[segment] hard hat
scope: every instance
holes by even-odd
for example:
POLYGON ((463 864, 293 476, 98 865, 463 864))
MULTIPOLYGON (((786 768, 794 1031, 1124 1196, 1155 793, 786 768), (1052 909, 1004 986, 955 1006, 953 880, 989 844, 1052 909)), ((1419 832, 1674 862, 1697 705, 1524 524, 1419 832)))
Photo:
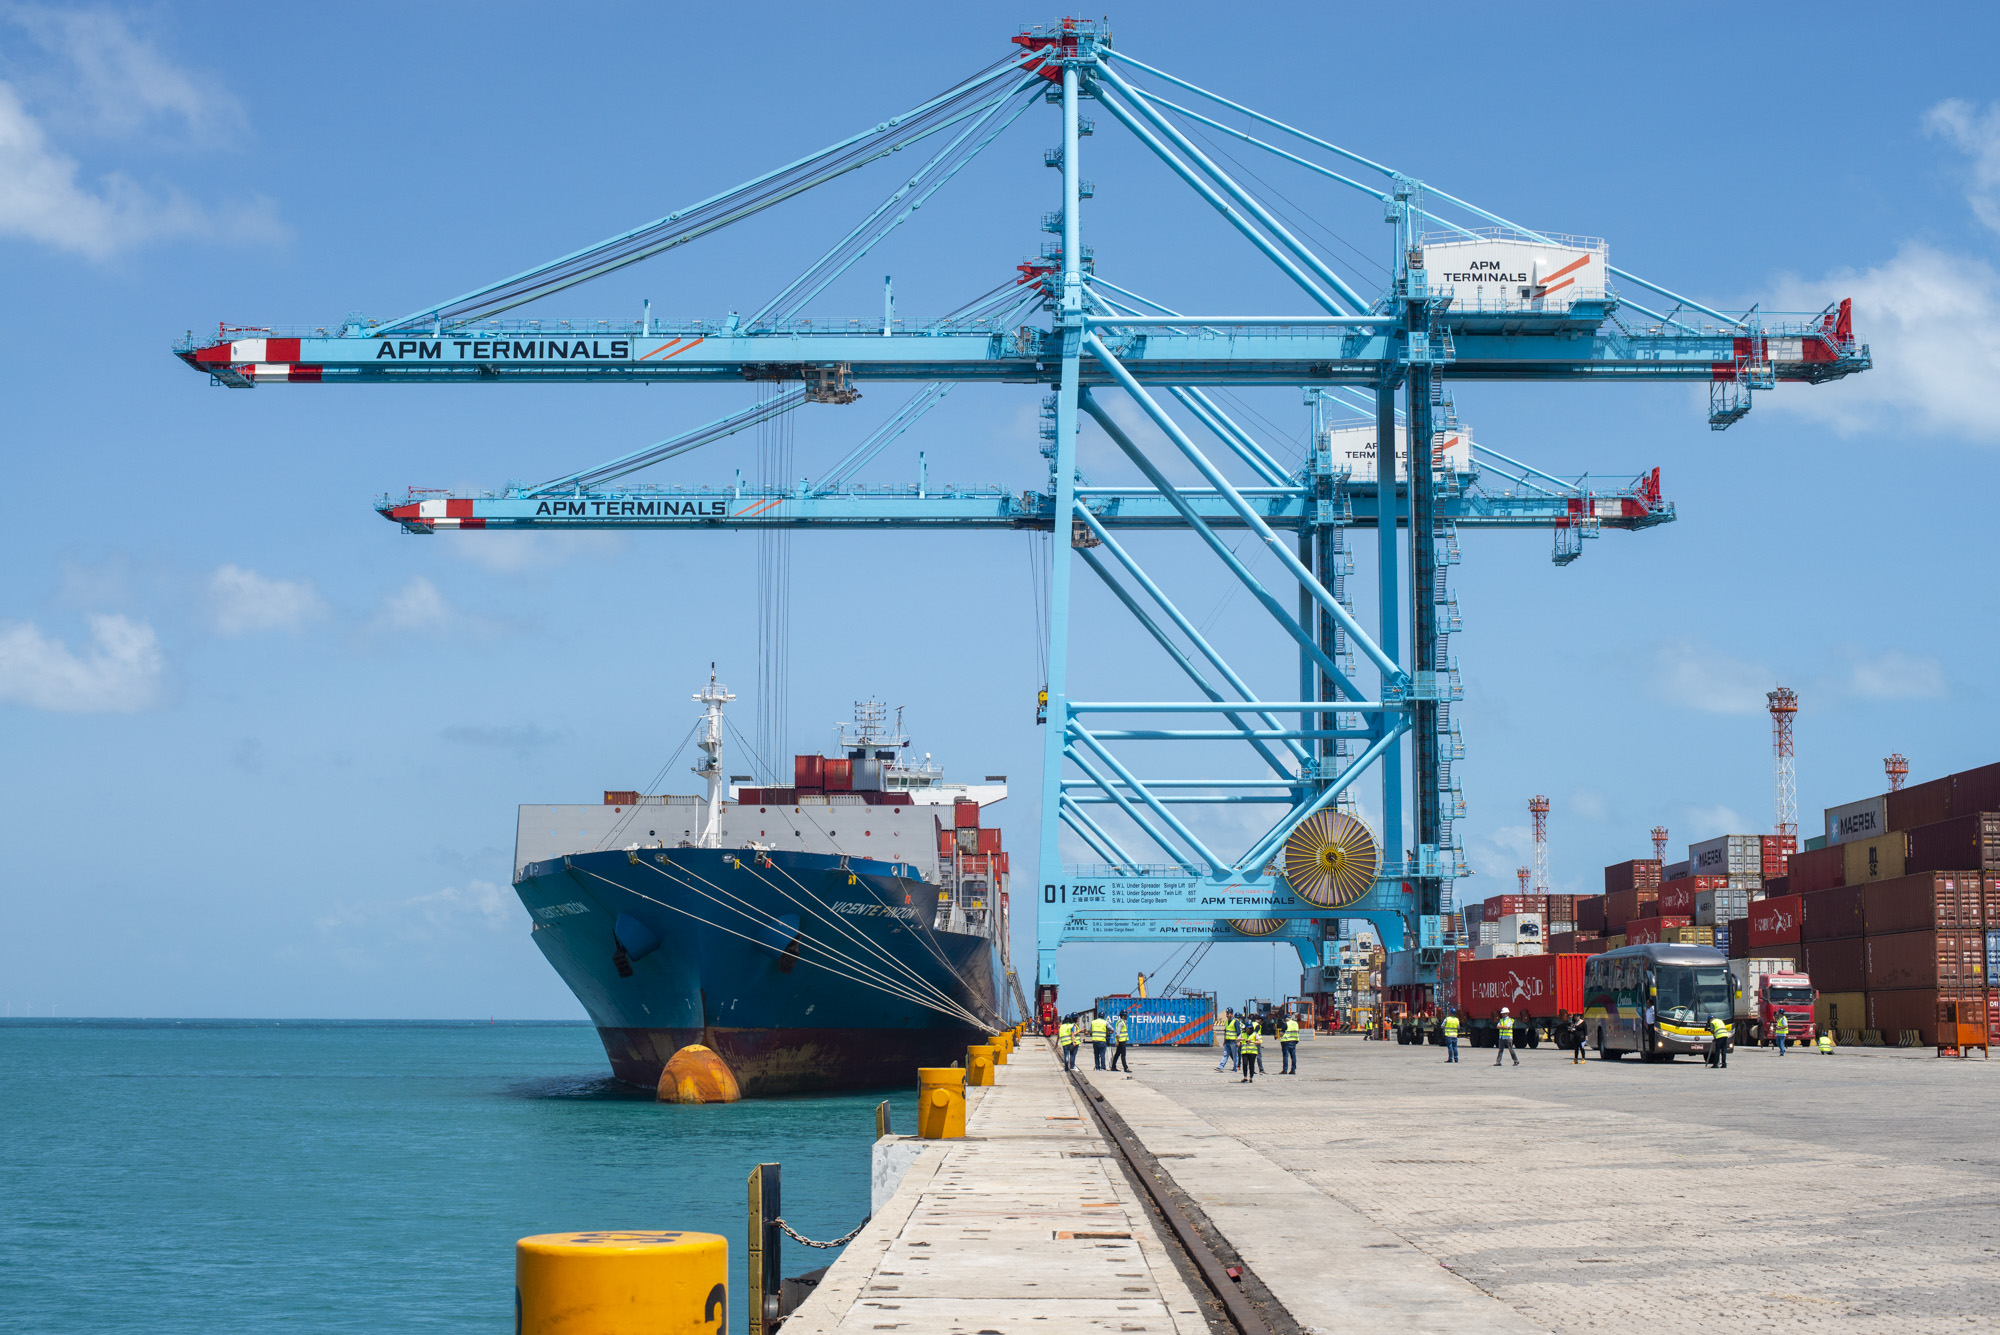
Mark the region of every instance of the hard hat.
POLYGON ((1504 1015, 1510 1013, 1509 1008, 1502 1006, 1500 1013, 1504 1015))

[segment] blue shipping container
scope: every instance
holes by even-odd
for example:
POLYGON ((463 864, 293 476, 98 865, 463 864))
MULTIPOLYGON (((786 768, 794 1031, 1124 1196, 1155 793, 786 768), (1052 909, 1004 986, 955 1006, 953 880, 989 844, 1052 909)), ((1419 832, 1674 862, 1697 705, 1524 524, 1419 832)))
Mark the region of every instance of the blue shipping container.
POLYGON ((1215 1002, 1213 996, 1167 998, 1101 997, 1094 1002, 1097 1013, 1109 1019, 1122 1014, 1126 1017, 1131 1041, 1134 1045, 1155 1046, 1212 1046, 1215 1041, 1215 1002))

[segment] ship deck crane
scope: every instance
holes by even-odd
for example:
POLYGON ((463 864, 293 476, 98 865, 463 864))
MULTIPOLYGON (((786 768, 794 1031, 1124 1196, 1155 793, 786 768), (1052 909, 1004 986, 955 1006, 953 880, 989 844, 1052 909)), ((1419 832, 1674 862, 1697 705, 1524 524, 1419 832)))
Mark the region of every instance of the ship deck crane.
POLYGON ((408 528, 496 528, 532 524, 1051 527, 1072 539, 1049 570, 1047 711, 1037 904, 1038 985, 1051 1001, 1064 939, 1188 939, 1201 933, 1295 936, 1314 918, 1371 918, 1390 941, 1415 936, 1427 975, 1439 948, 1445 883, 1463 871, 1453 839, 1448 710, 1459 689, 1443 645, 1442 570, 1455 554, 1455 523, 1545 522, 1575 532, 1664 520, 1655 480, 1585 494, 1484 494, 1421 447, 1452 414, 1444 383, 1618 381, 1707 383, 1711 429, 1727 429, 1780 380, 1819 384, 1869 368, 1846 303, 1805 315, 1726 314, 1613 264, 1603 241, 1537 231, 1115 49, 1108 23, 1070 19, 1020 32, 1007 56, 910 110, 751 181, 600 243, 390 321, 231 329, 175 348, 186 364, 224 385, 786 382, 761 411, 848 402, 870 383, 1018 383, 1049 392, 1042 442, 1050 476, 1044 492, 893 495, 838 486, 801 493, 604 493, 592 489, 679 451, 654 447, 536 495, 418 498, 383 510, 408 528), (804 308, 1030 110, 1057 105, 1063 138, 1043 159, 1061 173, 1060 202, 1041 222, 1055 237, 1011 279, 938 321, 812 319, 804 308), (863 221, 749 318, 572 322, 508 315, 527 304, 671 249, 897 153, 916 165, 863 221), (1112 118, 1302 293, 1301 310, 1177 313, 1100 278, 1083 237, 1081 140, 1095 129, 1083 103, 1112 118), (1254 598, 1300 663, 1296 699, 1258 698, 1221 649, 1201 638, 1116 536, 1126 528, 1163 526, 1192 534, 1254 598), (1366 297, 1195 141, 1213 132, 1357 194, 1390 228, 1390 281, 1366 297), (1376 427, 1375 463, 1394 484, 1392 508, 1319 450, 1291 477, 1204 396, 1217 385, 1359 393, 1376 427), (1088 700, 1070 687, 1071 580, 1079 562, 1100 576, 1196 683, 1202 698, 1088 700), (1134 743, 1241 740, 1270 766, 1265 780, 1223 779, 1195 760, 1142 779, 1123 756, 1134 743), (1375 506, 1379 622, 1365 629, 1340 594, 1340 533, 1375 506), (1213 846, 1176 814, 1184 802, 1272 800, 1283 809, 1242 848, 1213 846), (1099 424, 1148 485, 1100 488, 1079 477, 1075 440, 1084 415, 1099 424), (1382 779, 1374 860, 1333 826, 1344 794, 1371 769, 1382 779), (1268 583, 1218 535, 1247 531, 1282 573, 1268 583), (1136 856, 1087 811, 1083 796, 1117 808, 1146 856, 1136 856), (1168 446, 1151 448, 1127 432, 1108 405, 1121 399, 1150 422, 1168 446), (1225 451, 1212 456, 1160 399, 1170 394, 1225 451), (1103 860, 1097 867, 1062 864, 1064 829, 1103 860), (1199 488, 1169 482, 1166 461, 1201 473, 1199 488), (1408 840, 1401 756, 1413 751, 1408 840), (1308 881, 1340 887, 1315 899, 1298 887, 1308 881), (1375 679, 1365 686, 1352 667, 1357 651, 1375 679))

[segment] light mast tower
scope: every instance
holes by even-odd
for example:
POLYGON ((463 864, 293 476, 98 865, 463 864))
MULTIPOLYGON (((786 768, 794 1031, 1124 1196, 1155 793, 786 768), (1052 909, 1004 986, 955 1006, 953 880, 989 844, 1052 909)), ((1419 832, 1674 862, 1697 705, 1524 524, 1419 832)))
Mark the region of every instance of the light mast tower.
POLYGON ((1519 885, 1519 893, 1524 896, 1530 894, 1530 884, 1533 873, 1529 867, 1519 867, 1516 872, 1519 885))
POLYGON ((1655 859, 1664 863, 1664 853, 1667 845, 1669 834, 1668 828, 1664 826, 1655 826, 1650 832, 1655 851, 1655 859))
POLYGON ((1793 724, 1799 700, 1793 690, 1782 686, 1766 694, 1772 720, 1775 785, 1775 834, 1781 839, 1790 839, 1795 849, 1798 829, 1797 820, 1796 782, 1793 724))
POLYGON ((1907 758, 1898 752, 1887 757, 1884 761, 1890 792, 1900 791, 1906 780, 1909 768, 1907 758))
POLYGON ((1543 895, 1549 894, 1547 838, 1547 820, 1550 807, 1549 799, 1541 794, 1531 798, 1529 805, 1533 826, 1534 856, 1534 884, 1533 893, 1543 895))

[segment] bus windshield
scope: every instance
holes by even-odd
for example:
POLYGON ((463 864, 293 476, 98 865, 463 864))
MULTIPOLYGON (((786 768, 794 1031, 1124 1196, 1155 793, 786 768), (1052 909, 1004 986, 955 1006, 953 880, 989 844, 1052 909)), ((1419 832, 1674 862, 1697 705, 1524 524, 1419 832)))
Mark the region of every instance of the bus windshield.
POLYGON ((1731 1001, 1731 983, 1726 967, 1722 965, 1682 965, 1660 964, 1655 969, 1657 996, 1655 1003, 1659 1020, 1690 1024, 1704 1023, 1712 1017, 1730 1018, 1733 1012, 1731 1001))

